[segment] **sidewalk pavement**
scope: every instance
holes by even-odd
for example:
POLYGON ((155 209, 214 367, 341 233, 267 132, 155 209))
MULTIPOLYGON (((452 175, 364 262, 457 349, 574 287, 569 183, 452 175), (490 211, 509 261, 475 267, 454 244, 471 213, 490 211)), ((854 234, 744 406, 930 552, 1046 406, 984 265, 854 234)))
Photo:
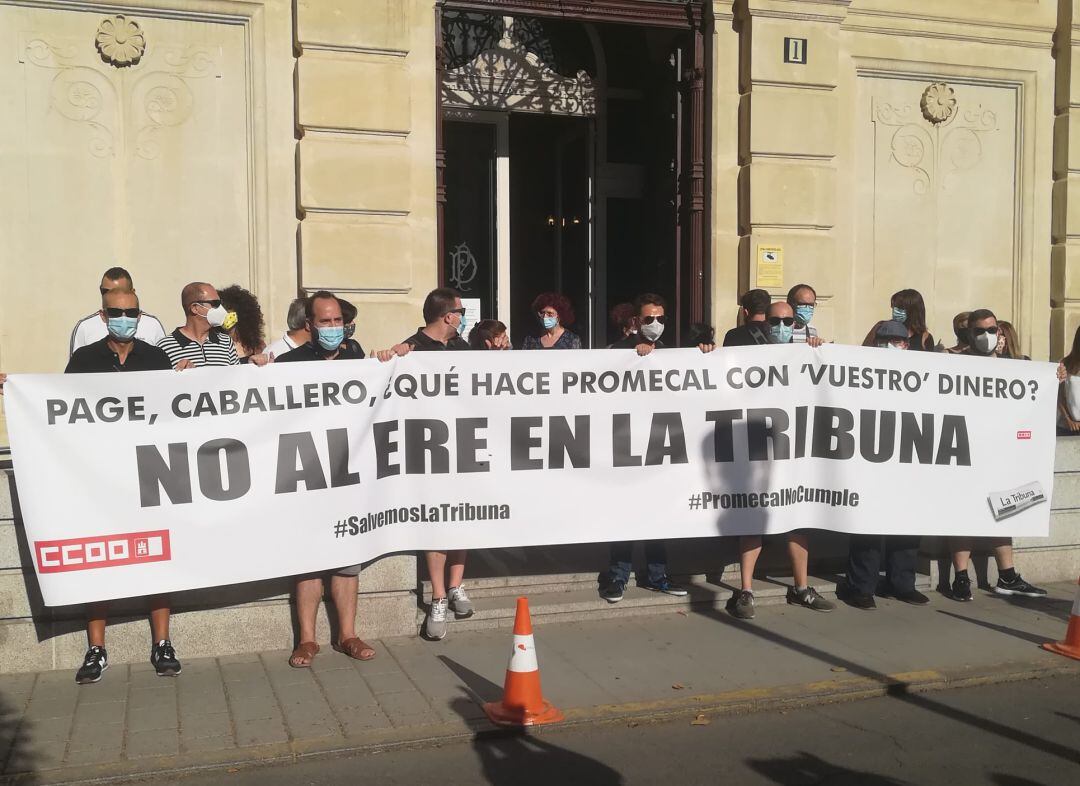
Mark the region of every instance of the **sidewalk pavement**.
MULTIPOLYGON (((73 670, 0 676, 0 757, 6 774, 28 773, 35 782, 51 782, 298 757, 305 754, 460 738, 491 729, 477 702, 499 698, 512 640, 509 630, 457 632, 440 643, 407 638, 376 641, 377 658, 362 664, 324 647, 311 669, 290 669, 285 651, 183 661, 183 641, 176 642, 184 671, 178 678, 157 678, 148 663, 112 665, 98 685, 75 686, 73 670)), ((974 602, 961 605, 933 592, 929 608, 880 599, 877 611, 863 612, 842 605, 828 615, 790 606, 761 606, 754 621, 737 621, 722 611, 695 607, 661 615, 544 625, 535 629, 545 697, 565 712, 568 724, 684 713, 746 711, 1029 677, 1080 670, 1080 663, 1044 652, 1037 644, 1063 638, 1076 586, 1053 585, 1050 598, 1038 600, 1003 598, 979 591, 974 602)))

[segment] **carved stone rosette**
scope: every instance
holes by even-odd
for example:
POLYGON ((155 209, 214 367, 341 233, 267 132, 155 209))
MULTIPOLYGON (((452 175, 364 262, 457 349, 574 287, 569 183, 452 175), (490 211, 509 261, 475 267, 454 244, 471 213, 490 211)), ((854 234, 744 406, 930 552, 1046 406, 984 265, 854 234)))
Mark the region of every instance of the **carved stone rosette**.
POLYGON ((948 121, 956 111, 957 103, 954 90, 942 81, 928 86, 921 96, 920 107, 925 120, 935 125, 948 121))
POLYGON ((103 19, 96 31, 95 46, 104 62, 118 68, 134 66, 140 61, 145 51, 146 45, 145 37, 140 26, 137 22, 122 15, 117 15, 103 19))

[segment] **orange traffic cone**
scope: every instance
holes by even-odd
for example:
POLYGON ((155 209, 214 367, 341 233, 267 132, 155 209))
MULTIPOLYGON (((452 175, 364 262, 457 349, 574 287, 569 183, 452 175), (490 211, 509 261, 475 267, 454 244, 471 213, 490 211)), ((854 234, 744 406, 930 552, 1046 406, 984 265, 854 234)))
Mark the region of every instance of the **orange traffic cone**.
POLYGON ((1061 655, 1080 660, 1080 587, 1078 587, 1076 598, 1073 605, 1064 641, 1058 642, 1048 642, 1041 645, 1044 649, 1061 655))
POLYGON ((530 726, 563 721, 564 715, 543 699, 539 672, 527 598, 519 597, 517 602, 512 651, 506 674, 503 701, 484 703, 483 708, 488 718, 495 724, 510 726, 530 726))

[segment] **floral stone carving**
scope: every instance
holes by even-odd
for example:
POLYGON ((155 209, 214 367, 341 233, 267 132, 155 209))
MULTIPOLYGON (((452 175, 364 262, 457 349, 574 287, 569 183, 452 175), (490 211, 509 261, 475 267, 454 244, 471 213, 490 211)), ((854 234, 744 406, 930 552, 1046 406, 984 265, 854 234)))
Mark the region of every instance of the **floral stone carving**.
POLYGON ((104 18, 99 26, 95 38, 95 46, 103 61, 118 68, 136 65, 142 57, 146 46, 145 37, 138 22, 121 15, 104 18))
POLYGON ((926 120, 935 125, 942 123, 950 119, 956 111, 957 103, 954 90, 946 84, 942 82, 932 84, 926 88, 921 98, 920 107, 926 120))

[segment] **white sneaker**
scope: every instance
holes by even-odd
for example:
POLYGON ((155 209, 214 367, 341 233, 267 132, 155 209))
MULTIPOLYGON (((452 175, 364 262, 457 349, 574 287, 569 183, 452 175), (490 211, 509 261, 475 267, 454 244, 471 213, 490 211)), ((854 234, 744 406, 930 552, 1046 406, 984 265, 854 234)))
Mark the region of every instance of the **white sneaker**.
POLYGON ((448 601, 445 597, 441 599, 432 600, 425 623, 425 630, 427 638, 434 640, 441 640, 446 636, 447 630, 447 616, 448 601))
POLYGON ((474 614, 474 608, 470 600, 461 586, 453 587, 448 590, 448 596, 449 606, 457 619, 466 619, 470 617, 474 614))

